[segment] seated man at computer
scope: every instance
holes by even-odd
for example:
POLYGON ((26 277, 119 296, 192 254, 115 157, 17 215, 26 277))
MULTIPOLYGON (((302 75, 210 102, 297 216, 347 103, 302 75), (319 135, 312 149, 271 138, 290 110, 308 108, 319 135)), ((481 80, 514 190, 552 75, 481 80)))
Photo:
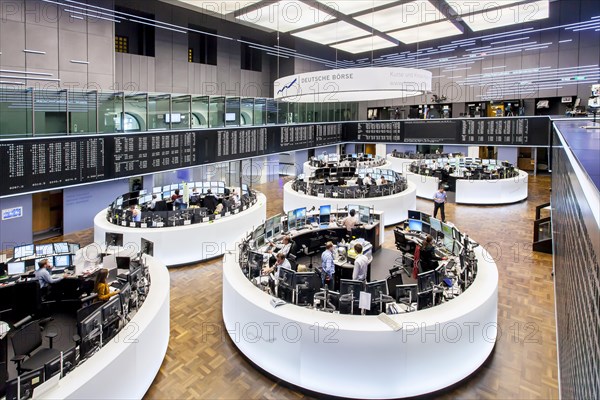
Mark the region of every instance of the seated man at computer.
POLYGON ((279 278, 279 274, 281 266, 282 267, 286 268, 291 269, 291 265, 284 254, 280 252, 281 253, 277 253, 276 257, 276 261, 274 265, 272 266, 263 268, 262 273, 265 275, 267 275, 273 272, 274 272, 275 278, 277 281, 279 278))
POLYGON ((239 207, 241 202, 238 194, 235 189, 232 189, 232 190, 230 194, 230 200, 233 200, 234 204, 232 205, 235 207, 239 207))
MULTIPOLYGON (((282 245, 280 248, 272 242, 269 243, 269 249, 267 249, 267 253, 282 253, 287 258, 291 249, 292 244, 290 235, 285 235, 282 241, 282 245), (277 248, 279 251, 277 252, 277 248)), ((276 257, 272 254, 269 261, 271 267, 276 261, 276 257)))
POLYGON ((132 222, 140 222, 141 220, 141 212, 134 204, 130 205, 130 210, 132 217, 132 222))
POLYGON ((39 284, 41 289, 48 287, 53 284, 62 280, 63 276, 56 276, 51 275, 52 266, 49 261, 46 257, 38 262, 38 270, 34 272, 35 277, 39 284))
POLYGON ((387 182, 384 176, 382 174, 376 181, 377 186, 379 186, 387 184, 387 182))
POLYGON ((432 237, 428 235, 421 246, 420 253, 420 261, 422 272, 432 271, 438 267, 438 261, 448 259, 445 257, 439 257, 435 255, 435 249, 432 237))
POLYGON ((204 207, 208 209, 209 213, 213 213, 214 212, 216 207, 217 207, 218 200, 214 194, 213 194, 211 189, 208 189, 206 195, 204 199, 204 207))
POLYGON ((342 220, 342 224, 346 229, 348 234, 350 234, 355 226, 355 225, 359 223, 358 218, 356 215, 356 211, 355 209, 351 209, 348 216, 347 216, 342 220))
POLYGON ((150 210, 154 211, 156 206, 156 202, 159 201, 157 194, 152 194, 152 199, 150 203, 149 208, 150 210))
POLYGON ((366 281, 367 277, 368 266, 370 262, 369 258, 363 254, 363 247, 360 243, 354 244, 354 250, 356 253, 356 257, 354 261, 354 265, 352 278, 353 280, 366 281))
POLYGON ((183 204, 183 197, 180 193, 179 189, 176 189, 171 197, 171 199, 173 202, 174 209, 180 209, 182 204, 183 204))
POLYGON ((369 173, 368 172, 363 180, 363 184, 366 186, 371 186, 373 183, 372 179, 369 173))

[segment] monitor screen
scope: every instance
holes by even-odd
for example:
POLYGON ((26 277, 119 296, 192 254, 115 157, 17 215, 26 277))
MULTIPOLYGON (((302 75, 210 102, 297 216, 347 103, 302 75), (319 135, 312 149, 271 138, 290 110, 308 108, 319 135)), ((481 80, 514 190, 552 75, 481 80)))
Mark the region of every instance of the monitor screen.
POLYGON ((248 186, 247 184, 242 184, 242 194, 247 194, 249 193, 248 186))
POLYGON ((276 236, 280 234, 281 230, 281 214, 277 214, 277 215, 273 217, 273 236, 276 236))
POLYGON ((441 227, 441 221, 438 219, 431 217, 430 218, 430 223, 431 229, 433 229, 439 232, 442 230, 441 227))
POLYGON ((369 223, 370 213, 370 208, 367 206, 361 206, 363 205, 359 206, 359 212, 360 222, 364 224, 368 224, 369 223))
POLYGON ((454 246, 452 250, 452 253, 457 256, 458 256, 462 253, 463 247, 463 246, 460 241, 456 240, 454 242, 454 246))
POLYGON ((173 192, 169 191, 165 191, 164 193, 163 191, 163 198, 171 198, 173 192))
POLYGON ((422 222, 422 232, 428 235, 431 235, 431 232, 430 225, 426 223, 422 222))
POLYGON ((293 287, 295 278, 295 272, 292 270, 284 267, 280 267, 279 270, 279 276, 280 284, 282 284, 289 287, 293 287))
POLYGON ((425 213, 421 213, 421 221, 427 224, 430 224, 430 217, 429 215, 425 213))
POLYGON ((76 243, 69 243, 69 249, 70 253, 75 253, 80 249, 80 245, 76 243))
POLYGON ((454 247, 454 239, 445 235, 444 236, 444 246, 448 251, 452 252, 454 247))
POLYGON ((379 300, 380 295, 388 295, 388 288, 386 280, 380 280, 378 281, 373 281, 366 284, 366 292, 371 293, 371 301, 379 300))
POLYGON ((296 222, 296 226, 298 227, 302 227, 307 224, 306 223, 306 208, 299 208, 295 210, 294 211, 296 222))
POLYGON ((224 195, 225 193, 225 188, 221 187, 218 187, 216 191, 217 195, 218 194, 224 195))
POLYGON ((105 241, 107 246, 123 246, 123 234, 119 233, 115 233, 107 232, 105 234, 105 241))
POLYGON ((33 244, 30 244, 26 245, 15 247, 13 252, 14 258, 19 258, 26 257, 34 255, 34 246, 33 244))
POLYGON ((360 296, 360 293, 363 289, 363 282, 355 280, 341 279, 340 282, 340 295, 348 294, 353 293, 355 301, 358 300, 360 296))
POLYGON ((418 275, 417 283, 418 287, 418 292, 420 293, 432 290, 435 285, 435 271, 434 270, 430 271, 429 271, 419 274, 418 275))
POLYGON ((253 240, 258 241, 260 237, 264 237, 263 238, 264 241, 265 231, 265 226, 264 224, 260 224, 254 231, 252 237, 253 240))
POLYGON ((58 243, 54 243, 54 253, 56 254, 69 253, 69 247, 68 243, 62 242, 58 243))
POLYGON ((55 269, 63 269, 71 266, 71 254, 67 254, 65 255, 54 256, 53 265, 55 269))
POLYGON ((293 211, 289 211, 288 214, 288 230, 291 230, 296 229, 296 221, 295 212, 293 211))
POLYGON ((162 188, 160 187, 154 187, 152 191, 152 193, 160 193, 162 192, 162 188))
POLYGON ((270 240, 273 236, 274 235, 273 231, 274 219, 272 218, 270 218, 266 220, 265 225, 265 238, 266 240, 270 240))
POLYGON ((451 226, 444 223, 442 223, 442 231, 445 237, 447 237, 451 239, 453 239, 453 231, 451 226))
POLYGON ((408 213, 408 217, 409 219, 418 220, 420 221, 421 219, 421 212, 412 210, 409 210, 408 213))
POLYGON ((140 247, 140 252, 147 255, 151 256, 155 255, 153 253, 154 242, 151 241, 144 238, 141 238, 140 247))
POLYGON ((164 186, 163 186, 162 190, 163 192, 170 191, 171 189, 170 185, 166 185, 164 186))
POLYGON ((120 198, 117 198, 115 203, 117 207, 118 205, 119 207, 122 206, 123 202, 123 197, 118 197, 120 198))
POLYGON ((170 186, 170 190, 175 191, 173 190, 178 190, 179 188, 179 184, 171 184, 170 186))
POLYGON ((7 263, 7 275, 15 275, 24 274, 25 272, 25 263, 26 262, 23 261, 19 262, 13 262, 7 263))
POLYGON ((331 206, 332 205, 322 205, 321 207, 320 205, 320 210, 319 223, 322 224, 327 224, 330 222, 331 206))
POLYGON ((409 219, 409 229, 412 231, 422 231, 422 221, 419 220, 409 219))
POLYGON ((49 244, 35 245, 35 252, 37 256, 43 256, 47 255, 54 254, 54 247, 52 243, 49 244))

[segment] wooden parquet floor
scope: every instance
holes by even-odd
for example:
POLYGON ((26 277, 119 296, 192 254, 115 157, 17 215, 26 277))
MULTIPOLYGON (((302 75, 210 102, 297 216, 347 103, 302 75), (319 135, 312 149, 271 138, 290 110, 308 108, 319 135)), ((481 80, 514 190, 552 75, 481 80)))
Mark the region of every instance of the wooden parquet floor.
MULTIPOLYGON (((449 389, 430 397, 446 399, 549 399, 558 397, 556 340, 551 256, 531 251, 535 206, 548 201, 550 196, 550 176, 539 176, 529 178, 529 198, 523 202, 506 206, 467 206, 448 204, 447 209, 447 220, 454 222, 461 230, 486 247, 495 260, 499 270, 499 335, 495 349, 485 365, 464 381, 449 389)), ((167 354, 159 373, 145 397, 149 399, 179 399, 190 398, 215 399, 297 399, 310 397, 262 374, 243 358, 225 332, 221 314, 222 271, 220 258, 195 265, 171 270, 171 335, 167 354)), ((283 179, 254 187, 265 193, 268 199, 267 216, 281 212, 283 179)), ((85 244, 92 240, 92 230, 85 230, 69 238, 85 244)), ((434 205, 427 200, 417 200, 418 209, 431 213, 434 205)), ((385 248, 395 248, 391 228, 386 228, 385 248)), ((431 362, 448 362, 449 369, 456 360, 445 360, 440 354, 440 360, 431 362)), ((427 371, 423 371, 423 379, 436 379, 427 375, 427 371)))

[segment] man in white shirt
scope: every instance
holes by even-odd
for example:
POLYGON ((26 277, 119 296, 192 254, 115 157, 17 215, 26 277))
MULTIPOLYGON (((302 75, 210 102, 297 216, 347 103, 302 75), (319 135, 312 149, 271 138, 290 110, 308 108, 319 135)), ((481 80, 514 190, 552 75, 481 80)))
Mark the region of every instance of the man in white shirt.
POLYGON ((235 200, 234 201, 234 205, 235 207, 239 207, 240 203, 240 198, 235 189, 232 189, 231 193, 230 194, 231 199, 235 200))
POLYGON ((283 253, 281 253, 281 252, 277 254, 275 264, 271 267, 265 267, 262 272, 266 275, 271 274, 269 273, 274 272, 275 278, 275 280, 279 280, 280 270, 281 267, 291 269, 291 265, 283 253))
POLYGON ((372 180, 369 173, 368 172, 363 180, 364 185, 365 185, 369 186, 373 184, 372 180))
POLYGON ((363 249, 362 244, 358 243, 354 245, 354 249, 357 255, 354 261, 353 275, 352 278, 353 280, 366 281, 368 268, 370 262, 367 256, 362 253, 363 249))
POLYGON ((152 199, 149 206, 150 210, 154 210, 156 206, 156 203, 158 200, 157 194, 153 194, 152 197, 152 199))

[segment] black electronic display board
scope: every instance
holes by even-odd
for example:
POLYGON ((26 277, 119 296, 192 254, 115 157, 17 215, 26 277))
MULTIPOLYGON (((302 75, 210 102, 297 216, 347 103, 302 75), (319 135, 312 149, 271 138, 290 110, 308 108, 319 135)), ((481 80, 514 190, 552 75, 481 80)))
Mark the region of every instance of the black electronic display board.
POLYGON ((449 119, 436 119, 434 120, 425 120, 403 121, 404 128, 403 130, 404 136, 403 143, 457 143, 458 129, 460 121, 449 119))
POLYGON ((197 164, 196 132, 159 132, 155 133, 133 134, 127 135, 111 136, 112 146, 112 157, 111 162, 113 174, 113 178, 125 177, 135 175, 141 175, 154 172, 193 166, 197 164))
POLYGON ((343 131, 343 123, 337 123, 335 124, 326 124, 316 125, 315 130, 315 146, 320 146, 340 143, 342 141, 343 131))
POLYGON ((480 145, 548 145, 549 141, 550 123, 549 118, 505 118, 467 119, 461 120, 460 142, 464 143, 480 145))
POLYGON ((311 124, 309 125, 291 125, 277 126, 272 130, 273 144, 278 143, 278 148, 270 147, 270 150, 276 150, 271 152, 286 151, 309 148, 315 146, 315 132, 316 124, 311 124))
POLYGON ((350 140, 362 142, 401 142, 402 138, 401 134, 402 128, 402 123, 399 121, 382 121, 380 122, 370 122, 348 123, 346 125, 346 133, 348 138, 354 138, 350 140))
POLYGON ((216 131, 217 138, 216 147, 216 159, 222 161, 256 156, 265 154, 267 150, 267 142, 268 138, 267 131, 267 127, 255 127, 257 128, 233 129, 222 129, 216 131))
POLYGON ((106 139, 100 136, 81 138, 75 138, 67 136, 56 138, 43 138, 31 140, 0 141, 0 195, 40 190, 91 182, 111 178, 105 165, 106 157, 106 139))

